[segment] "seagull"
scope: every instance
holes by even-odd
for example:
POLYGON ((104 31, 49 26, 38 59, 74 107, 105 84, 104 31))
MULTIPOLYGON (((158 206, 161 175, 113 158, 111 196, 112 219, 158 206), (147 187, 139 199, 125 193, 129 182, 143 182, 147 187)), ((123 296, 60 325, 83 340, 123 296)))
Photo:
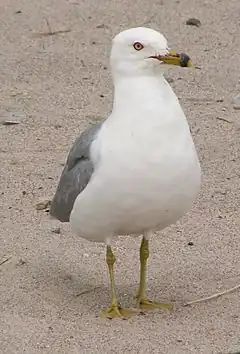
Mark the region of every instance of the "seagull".
POLYGON ((78 236, 93 242, 101 242, 106 244, 106 261, 110 276, 112 301, 109 308, 101 314, 106 318, 128 318, 138 311, 150 309, 172 309, 172 305, 154 302, 147 297, 147 263, 149 255, 149 241, 154 233, 176 222, 189 211, 199 191, 201 183, 201 167, 186 117, 174 92, 164 77, 165 70, 174 66, 191 68, 193 65, 188 55, 170 50, 166 39, 161 33, 149 28, 138 27, 122 31, 113 38, 110 58, 111 70, 114 87, 114 97, 112 111, 108 118, 101 123, 92 125, 77 138, 70 151, 51 205, 50 214, 62 222, 70 222, 71 230, 78 236), (112 240, 119 236, 136 236, 143 235, 140 250, 140 280, 136 298, 136 308, 122 308, 117 297, 114 270, 116 258, 112 250, 112 240))

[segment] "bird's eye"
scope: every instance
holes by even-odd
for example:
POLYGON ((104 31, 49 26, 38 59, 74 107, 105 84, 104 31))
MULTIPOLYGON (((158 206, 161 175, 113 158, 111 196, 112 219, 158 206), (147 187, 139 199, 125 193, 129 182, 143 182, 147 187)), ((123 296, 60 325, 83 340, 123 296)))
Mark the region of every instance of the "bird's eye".
POLYGON ((133 45, 134 49, 138 51, 142 50, 144 47, 140 42, 135 42, 133 45))

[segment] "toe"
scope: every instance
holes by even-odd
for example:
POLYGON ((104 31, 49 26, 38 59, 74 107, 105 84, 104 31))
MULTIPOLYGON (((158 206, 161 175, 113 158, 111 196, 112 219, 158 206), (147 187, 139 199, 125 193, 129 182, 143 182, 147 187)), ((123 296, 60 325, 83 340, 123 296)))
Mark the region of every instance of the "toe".
POLYGON ((172 304, 168 304, 164 303, 153 302, 149 300, 141 300, 139 306, 143 309, 162 309, 171 311, 173 309, 173 305, 172 304))

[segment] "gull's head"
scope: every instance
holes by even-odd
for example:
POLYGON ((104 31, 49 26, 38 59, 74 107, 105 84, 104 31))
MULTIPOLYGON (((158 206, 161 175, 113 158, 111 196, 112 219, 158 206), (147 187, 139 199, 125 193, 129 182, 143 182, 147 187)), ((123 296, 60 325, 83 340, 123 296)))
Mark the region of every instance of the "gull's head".
POLYGON ((163 72, 168 68, 174 65, 185 67, 191 67, 193 66, 188 56, 184 53, 179 54, 175 51, 171 51, 168 45, 166 38, 160 33, 150 28, 139 27, 137 28, 132 28, 121 32, 113 38, 111 54, 111 65, 113 73, 119 73, 129 75, 139 75, 143 74, 144 75, 159 72, 163 72))

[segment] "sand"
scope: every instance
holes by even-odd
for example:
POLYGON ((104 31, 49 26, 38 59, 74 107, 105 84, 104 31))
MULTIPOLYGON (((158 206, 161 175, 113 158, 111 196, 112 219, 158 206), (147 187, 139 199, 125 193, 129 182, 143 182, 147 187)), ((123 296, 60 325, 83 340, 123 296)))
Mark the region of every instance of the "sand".
MULTIPOLYGON (((206 302, 184 307, 185 302, 232 287, 240 283, 239 253, 240 201, 239 183, 240 111, 233 108, 232 100, 239 92, 239 22, 240 0, 222 1, 206 1, 188 0, 172 1, 162 0, 151 3, 146 0, 127 1, 33 0, 2 0, 0 6, 0 35, 1 41, 0 64, 0 101, 1 115, 11 112, 25 117, 18 125, 0 125, 0 224, 0 304, 0 353, 6 354, 64 353, 68 354, 101 353, 226 354, 240 351, 240 312, 239 291, 206 302), (135 317, 128 321, 110 321, 99 318, 99 313, 109 305, 110 297, 104 247, 75 237, 71 232, 68 224, 62 225, 55 220, 50 220, 47 210, 36 210, 35 204, 39 197, 52 198, 69 149, 78 134, 91 123, 105 118, 111 109, 112 87, 108 60, 112 37, 121 30, 141 25, 149 26, 165 33, 172 48, 188 53, 201 70, 173 69, 167 75, 186 112, 199 155, 203 171, 202 189, 191 211, 177 223, 155 236, 151 243, 151 252, 149 264, 149 294, 153 299, 173 302, 175 306, 173 313, 158 311, 135 317), (200 27, 186 25, 186 20, 194 16, 202 22, 200 27), (48 32, 47 20, 52 34, 36 34, 48 32), (55 32, 72 30, 64 33, 55 32)), ((140 238, 116 241, 113 248, 117 257, 116 273, 119 296, 123 305, 134 305, 134 297, 138 282, 140 238)))

